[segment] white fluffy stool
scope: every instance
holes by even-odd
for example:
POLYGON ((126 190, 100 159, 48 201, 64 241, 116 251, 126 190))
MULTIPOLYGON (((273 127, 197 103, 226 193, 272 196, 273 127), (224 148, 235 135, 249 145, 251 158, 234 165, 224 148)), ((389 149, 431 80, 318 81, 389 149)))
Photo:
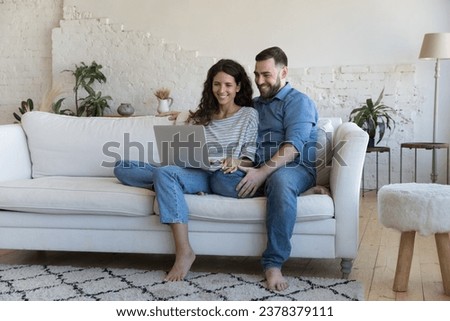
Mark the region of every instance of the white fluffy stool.
POLYGON ((394 281, 393 290, 402 292, 407 290, 414 246, 414 242, 416 231, 421 235, 426 236, 434 234, 436 243, 445 294, 450 296, 450 239, 449 235, 450 229, 450 186, 437 184, 404 183, 402 184, 392 184, 383 186, 379 191, 378 196, 378 214, 379 220, 384 226, 401 231, 401 237, 397 264, 394 281))

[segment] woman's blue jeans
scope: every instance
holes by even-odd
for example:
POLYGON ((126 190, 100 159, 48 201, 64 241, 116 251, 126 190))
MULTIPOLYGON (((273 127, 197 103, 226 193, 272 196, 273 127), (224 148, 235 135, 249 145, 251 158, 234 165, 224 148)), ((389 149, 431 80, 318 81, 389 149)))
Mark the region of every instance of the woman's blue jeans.
POLYGON ((169 224, 174 223, 182 223, 187 224, 188 220, 188 208, 183 194, 194 194, 202 192, 207 193, 211 193, 209 181, 211 172, 199 169, 183 168, 176 166, 171 166, 157 167, 150 164, 136 161, 118 161, 114 169, 114 173, 118 180, 126 185, 145 188, 153 188, 156 192, 156 196, 159 207, 161 223, 169 224))
MULTIPOLYGON (((266 206, 266 212, 267 246, 262 256, 262 263, 264 270, 275 267, 280 269, 285 261, 289 258, 291 251, 291 239, 297 215, 297 198, 301 193, 315 185, 315 176, 303 166, 291 164, 295 166, 287 166, 278 169, 267 178, 263 190, 258 191, 257 196, 265 195, 267 199, 266 206)), ((237 171, 231 174, 225 174, 221 171, 215 171, 211 178, 211 189, 214 194, 237 198, 236 186, 245 175, 242 171, 237 171)))
POLYGON ((136 161, 131 161, 123 160, 116 163, 114 169, 114 174, 121 183, 125 185, 149 189, 153 189, 153 181, 154 171, 156 167, 148 163, 136 161))

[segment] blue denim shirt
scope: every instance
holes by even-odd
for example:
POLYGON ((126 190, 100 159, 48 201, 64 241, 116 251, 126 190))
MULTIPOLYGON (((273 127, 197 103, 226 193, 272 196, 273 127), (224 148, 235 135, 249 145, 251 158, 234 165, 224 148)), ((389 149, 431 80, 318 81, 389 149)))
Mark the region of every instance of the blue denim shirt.
POLYGON ((254 106, 259 113, 258 146, 256 160, 260 165, 271 158, 283 143, 290 143, 297 149, 299 155, 294 161, 295 165, 301 164, 309 168, 311 172, 315 177, 315 169, 314 165, 315 161, 317 134, 318 113, 314 102, 309 97, 295 89, 288 83, 272 98, 267 100, 260 97, 254 98, 254 106))

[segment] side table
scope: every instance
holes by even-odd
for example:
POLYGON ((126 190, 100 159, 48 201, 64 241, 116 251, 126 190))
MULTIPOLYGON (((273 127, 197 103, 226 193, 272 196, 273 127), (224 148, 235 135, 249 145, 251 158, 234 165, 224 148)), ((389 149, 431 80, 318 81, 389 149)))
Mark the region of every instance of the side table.
MULTIPOLYGON (((390 148, 388 147, 367 147, 366 152, 366 154, 375 153, 376 153, 376 191, 378 191, 379 179, 379 153, 387 153, 388 155, 388 182, 390 185, 391 179, 391 159, 390 148)), ((363 166, 362 177, 362 195, 363 197, 365 192, 364 181, 364 168, 363 166)))
MULTIPOLYGON (((446 180, 449 185, 449 168, 448 170, 449 164, 449 144, 445 143, 439 143, 417 142, 410 142, 408 143, 402 143, 400 151, 400 183, 402 183, 402 174, 403 152, 403 148, 413 149, 415 150, 414 157, 414 182, 417 182, 417 149, 431 150, 434 154, 438 149, 447 149, 446 176, 446 180)), ((432 173, 432 175, 434 174, 436 173, 432 173)))

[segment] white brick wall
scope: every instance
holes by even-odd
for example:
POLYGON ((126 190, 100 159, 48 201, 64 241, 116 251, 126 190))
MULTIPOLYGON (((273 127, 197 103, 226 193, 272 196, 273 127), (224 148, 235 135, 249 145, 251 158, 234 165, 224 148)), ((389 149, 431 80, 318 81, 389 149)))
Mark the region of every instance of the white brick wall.
POLYGON ((15 122, 12 113, 16 111, 21 101, 31 97, 36 103, 41 100, 46 90, 50 87, 51 79, 51 30, 57 25, 62 16, 63 0, 0 0, 0 7, 0 124, 15 122))
MULTIPOLYGON (((180 110, 194 108, 198 103, 207 70, 215 62, 215 58, 198 56, 198 52, 185 50, 177 44, 169 43, 147 32, 128 30, 122 24, 112 24, 106 19, 94 19, 87 13, 80 13, 73 7, 60 8, 62 0, 0 0, 0 25, 3 30, 8 30, 8 36, 0 38, 7 43, 0 47, 0 123, 13 123, 12 112, 16 110, 20 100, 30 97, 38 101, 51 82, 64 87, 67 107, 73 107, 73 75, 62 70, 72 69, 82 61, 88 64, 94 60, 102 65, 108 82, 97 89, 113 97, 111 113, 115 113, 119 103, 128 102, 134 106, 138 115, 155 114, 158 103, 152 92, 159 87, 171 87, 174 102, 173 109, 180 110), (26 19, 34 23, 17 23, 26 19), (60 16, 65 18, 59 23, 60 16)), ((388 133, 380 145, 391 146, 392 168, 392 182, 399 180, 399 143, 413 140, 414 120, 417 114, 422 112, 419 107, 423 100, 416 87, 415 78, 415 65, 400 64, 395 65, 326 66, 291 68, 289 72, 289 80, 295 87, 311 96, 316 102, 321 116, 340 116, 346 121, 351 110, 370 97, 376 99, 381 90, 385 88, 385 103, 397 109, 397 128, 392 134, 388 133)), ((374 187, 375 168, 374 155, 366 158, 366 187, 374 187)), ((386 167, 388 158, 380 155, 380 186, 387 183, 386 167)), ((412 177, 412 158, 404 162, 404 181, 412 177)), ((252 73, 254 61, 248 61, 247 70, 252 73)))
MULTIPOLYGON (((321 116, 337 116, 346 121, 352 109, 358 107, 368 98, 377 99, 381 90, 385 88, 384 104, 393 107, 398 111, 395 117, 397 126, 393 132, 387 131, 379 146, 389 146, 391 150, 391 182, 398 182, 400 175, 399 169, 400 147, 401 142, 413 141, 414 121, 416 115, 421 112, 420 107, 424 98, 418 93, 415 82, 415 65, 398 65, 314 67, 298 70, 290 70, 290 81, 294 86, 312 97, 316 102, 321 116)), ((366 157, 365 182, 366 188, 374 188, 376 175, 375 168, 375 154, 371 154, 366 157)), ((379 186, 385 185, 388 181, 387 169, 388 165, 388 159, 386 154, 379 154, 379 186)), ((414 164, 412 157, 405 157, 403 163, 403 181, 412 181, 413 175, 412 169, 414 164)))
MULTIPOLYGON (((68 98, 65 102, 65 106, 70 108, 74 106, 73 95, 71 91, 73 87, 73 75, 62 70, 72 69, 82 61, 89 65, 94 60, 103 66, 103 70, 108 82, 95 89, 101 90, 103 94, 111 95, 113 99, 110 103, 111 113, 115 113, 120 103, 127 102, 132 104, 136 111, 136 115, 156 114, 157 100, 153 93, 157 89, 161 87, 167 87, 171 89, 171 95, 174 100, 173 109, 179 110, 195 108, 199 101, 206 72, 216 60, 208 57, 198 57, 197 52, 185 51, 176 44, 166 43, 162 38, 154 37, 149 33, 138 31, 129 31, 119 24, 110 24, 108 19, 72 19, 67 12, 73 13, 77 11, 67 9, 65 13, 66 20, 61 21, 60 27, 53 30, 53 80, 55 84, 62 85, 68 98)), ((77 18, 79 14, 74 14, 73 18, 77 18)))

